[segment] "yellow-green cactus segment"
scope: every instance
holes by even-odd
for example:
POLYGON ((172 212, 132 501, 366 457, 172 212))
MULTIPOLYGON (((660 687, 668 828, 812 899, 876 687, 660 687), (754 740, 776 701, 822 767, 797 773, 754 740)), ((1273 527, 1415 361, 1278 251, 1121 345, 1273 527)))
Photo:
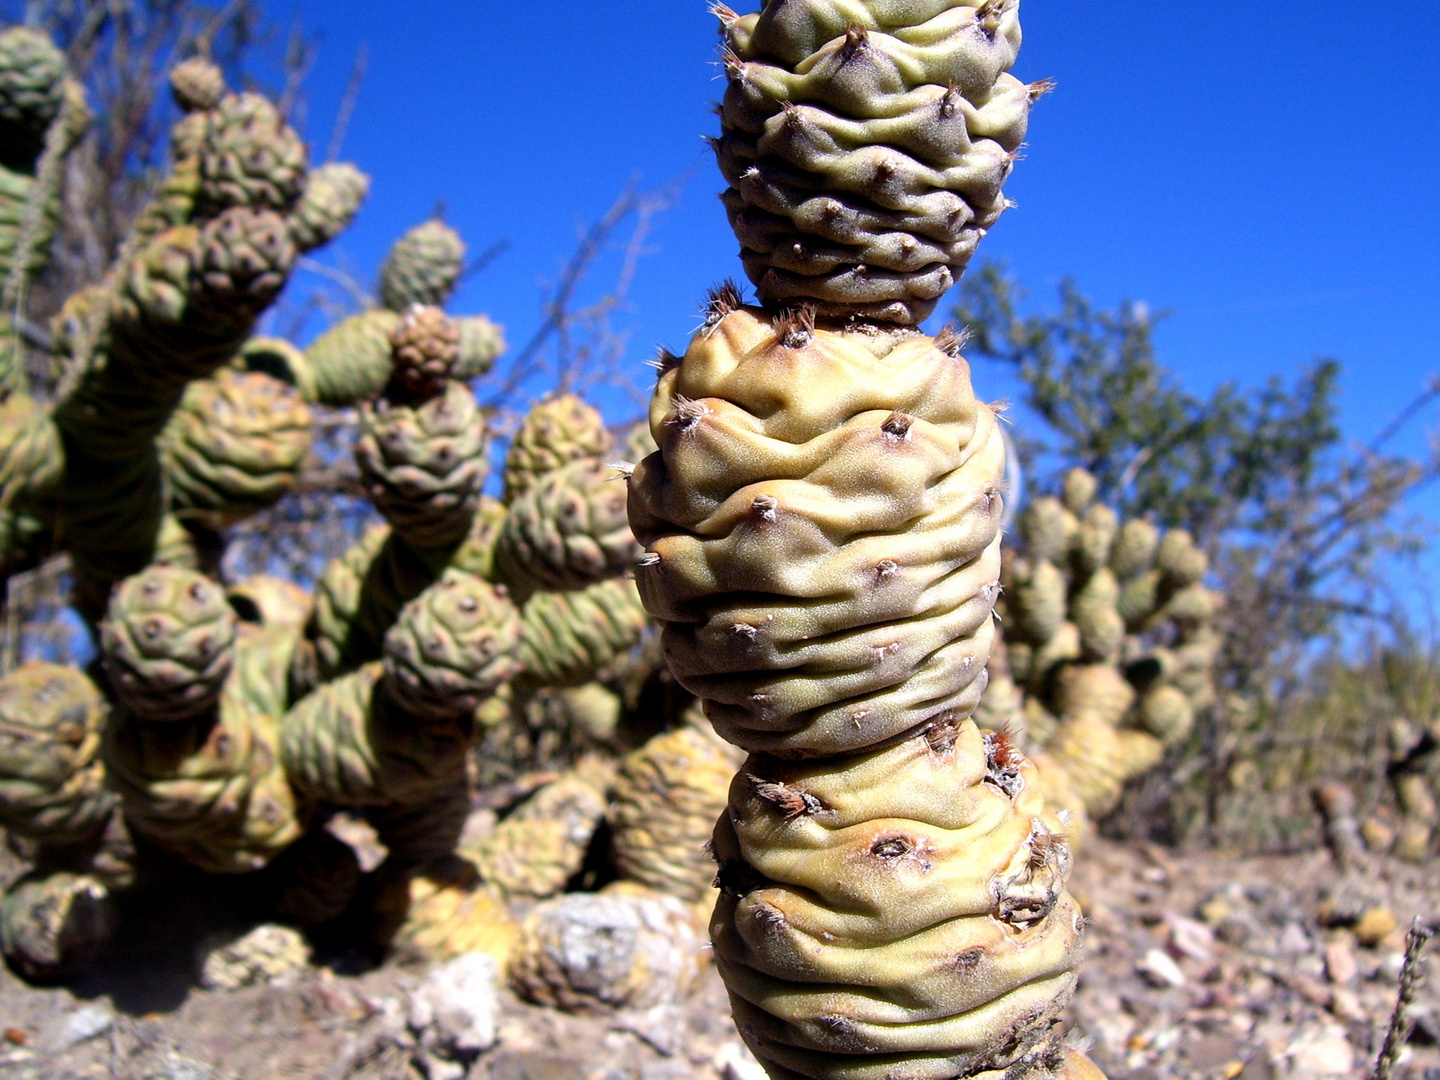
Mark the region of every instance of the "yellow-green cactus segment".
POLYGON ((336 162, 323 165, 309 172, 304 188, 288 220, 292 238, 300 251, 305 252, 322 246, 332 240, 351 223, 368 194, 370 181, 368 176, 350 163, 336 162))
POLYGON ((220 587, 196 571, 170 566, 153 566, 121 583, 113 594, 100 634, 105 667, 117 696, 146 723, 174 723, 192 719, 210 710, 218 700, 233 665, 237 620, 220 587))
POLYGON ((478 841, 458 852, 475 863, 483 879, 507 897, 544 898, 558 894, 581 871, 589 845, 607 810, 603 792, 581 775, 571 773, 544 786, 478 841))
POLYGON ((889 749, 838 762, 800 763, 753 757, 732 788, 730 813, 715 832, 723 893, 712 923, 717 963, 731 991, 738 1025, 764 1063, 810 1077, 880 1077, 901 1066, 909 1075, 947 1077, 997 1074, 1024 1061, 1036 1043, 1044 1045, 1077 977, 1083 917, 1063 889, 1070 858, 1060 822, 1045 811, 1032 766, 964 722, 945 723, 889 749))
POLYGON ((1018 4, 999 0, 942 0, 902 4, 869 0, 809 0, 766 4, 759 13, 743 16, 717 5, 725 36, 724 64, 729 83, 722 110, 722 138, 715 144, 721 170, 731 186, 724 197, 746 270, 766 305, 811 302, 823 313, 907 324, 919 323, 963 270, 979 241, 1008 205, 1001 190, 1024 138, 1031 101, 1043 88, 1026 86, 1008 74, 1020 44, 1018 4))
POLYGON ((226 94, 207 115, 208 126, 200 154, 200 200, 203 208, 252 207, 284 212, 290 210, 304 189, 308 165, 306 146, 273 105, 261 95, 251 93, 226 94))
POLYGON ((576 394, 557 394, 537 402, 526 415, 507 452, 504 465, 504 502, 511 503, 531 487, 541 477, 577 460, 585 458, 603 458, 610 452, 612 441, 599 412, 576 394))
POLYGON ((633 581, 617 577, 573 592, 537 592, 527 599, 521 610, 522 630, 518 656, 523 669, 521 679, 528 686, 574 686, 586 682, 638 643, 649 621, 633 581))
POLYGON ((419 844, 444 855, 457 837, 466 812, 466 756, 475 739, 474 709, 518 670, 513 656, 519 633, 519 618, 500 590, 468 574, 451 571, 404 610, 385 640, 385 658, 326 683, 290 709, 282 722, 282 758, 293 787, 306 797, 331 804, 382 808, 388 814, 372 819, 393 856, 408 858, 419 844), (436 843, 436 831, 453 828, 453 835, 436 843))
POLYGON ((193 519, 217 531, 276 503, 294 488, 313 444, 312 415, 297 390, 271 375, 225 368, 206 379, 192 382, 160 435, 160 446, 171 496, 171 509, 180 517, 193 519))
POLYGON ((661 449, 637 467, 631 485, 631 521, 646 550, 636 575, 646 606, 662 624, 666 657, 678 681, 701 698, 718 733, 751 753, 714 836, 723 894, 711 928, 741 1033, 771 1073, 828 1080, 1042 1074, 1061 1066, 1056 1024, 1075 982, 1081 919, 1062 887, 1070 856, 1060 820, 1046 813, 1032 768, 1005 738, 983 736, 968 717, 983 689, 997 587, 1004 448, 993 412, 976 399, 954 344, 903 331, 817 329, 803 312, 770 319, 721 292, 686 355, 662 375, 651 407, 651 428, 661 449))
POLYGON ((715 866, 708 847, 717 820, 726 809, 731 780, 743 758, 708 729, 688 725, 655 737, 622 760, 612 791, 613 805, 610 818, 616 865, 622 877, 691 902, 712 895, 715 866))
POLYGON ((966 716, 980 696, 999 566, 998 530, 1003 446, 993 413, 973 398, 967 365, 922 336, 803 330, 743 308, 695 338, 682 364, 662 376, 652 407, 651 426, 663 450, 640 464, 632 483, 631 520, 648 549, 636 577, 647 608, 663 623, 666 657, 681 683, 707 701, 707 713, 723 737, 750 750, 799 755, 831 755, 882 742, 951 711, 966 716))
POLYGON ((465 244, 457 232, 442 221, 431 220, 414 227, 393 244, 380 270, 380 299, 384 307, 399 313, 414 304, 443 305, 455 289, 464 267, 465 244))
POLYGON ((258 871, 303 834, 303 812, 280 764, 278 719, 256 712, 239 694, 225 693, 214 716, 186 724, 155 725, 131 713, 119 714, 107 729, 104 756, 110 781, 119 794, 126 821, 133 833, 153 845, 211 874, 238 874, 258 871))
POLYGON ((519 662, 515 657, 521 629, 520 619, 504 588, 494 586, 475 576, 452 569, 406 607, 384 638, 385 666, 393 699, 416 720, 441 721, 473 716, 475 709, 499 687, 519 672, 519 662))
POLYGON ((8 395, 0 405, 0 504, 9 509, 34 512, 47 517, 51 514, 64 467, 64 451, 59 432, 45 409, 28 394, 17 391, 8 395))
POLYGON ((1060 498, 1037 497, 1019 518, 1022 553, 1006 551, 1006 672, 991 664, 996 689, 1006 700, 993 699, 985 723, 1023 727, 1031 745, 1045 748, 1050 790, 1069 789, 1061 797, 1066 805, 1083 805, 1090 815, 1104 815, 1117 805, 1125 784, 1158 765, 1166 749, 1188 738, 1198 712, 1214 701, 1213 667, 1220 640, 1214 625, 1221 598, 1201 583, 1208 568, 1206 557, 1184 530, 1163 531, 1143 519, 1120 523, 1112 510, 1094 502, 1099 485, 1084 469, 1072 469, 1064 476, 1060 498), (1026 689, 1020 702, 1009 674, 1026 689))
POLYGON ((469 389, 462 382, 444 381, 440 394, 417 405, 383 402, 363 409, 354 453, 366 494, 400 537, 416 549, 444 548, 458 543, 470 530, 488 471, 488 433, 484 418, 469 389))
POLYGON ((539 589, 572 590, 624 574, 641 554, 626 519, 626 491, 614 468, 601 459, 581 459, 543 476, 512 504, 496 549, 496 574, 522 596, 539 589))
POLYGON ((305 352, 312 370, 316 403, 334 406, 344 406, 379 395, 392 373, 390 337, 403 321, 400 312, 378 309, 354 315, 336 324, 311 343, 305 352))
POLYGON ((0 826, 19 836, 62 846, 78 845, 96 836, 106 823, 114 805, 113 795, 107 790, 99 752, 107 710, 103 697, 88 677, 76 669, 60 665, 36 662, 25 664, 0 679, 0 826))

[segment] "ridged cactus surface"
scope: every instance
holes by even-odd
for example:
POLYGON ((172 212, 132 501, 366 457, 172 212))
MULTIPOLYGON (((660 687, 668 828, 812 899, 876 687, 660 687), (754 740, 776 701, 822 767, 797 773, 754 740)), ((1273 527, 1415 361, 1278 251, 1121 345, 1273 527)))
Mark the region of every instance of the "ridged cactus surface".
POLYGON ((481 499, 481 493, 488 471, 488 435, 484 417, 465 384, 448 380, 435 395, 417 405, 385 401, 362 411, 355 455, 365 493, 400 537, 417 549, 441 548, 459 543, 469 532, 481 499))
POLYGON ((104 770, 99 755, 107 709, 103 696, 86 675, 72 667, 33 661, 0 678, 0 826, 19 836, 63 846, 80 844, 99 834, 114 807, 114 797, 105 785, 104 770))
POLYGON ((380 299, 385 308, 399 312, 414 304, 442 305, 454 290, 464 266, 465 246, 458 233, 442 221, 431 220, 412 228, 393 245, 382 266, 380 274, 380 299))
POLYGON ((59 114, 64 100, 67 71, 65 56, 43 33, 23 26, 12 26, 0 31, 0 164, 8 168, 25 167, 40 151, 47 129, 59 114))
POLYGON ((718 6, 724 24, 726 88, 717 156, 730 187, 724 197, 746 270, 766 305, 813 303, 822 314, 857 315, 895 323, 919 323, 963 270, 980 239, 1008 205, 1001 190, 1024 138, 1033 90, 1009 74, 1021 41, 1017 4, 995 0, 925 0, 909 4, 873 0, 771 0, 757 14, 741 16, 718 6))
POLYGON ((968 717, 983 689, 997 587, 1004 447, 993 412, 974 398, 966 364, 949 345, 912 332, 816 330, 806 318, 735 308, 724 290, 712 301, 712 317, 677 365, 660 376, 650 423, 661 450, 637 467, 631 488, 630 518, 647 552, 637 573, 641 595, 664 628, 665 655, 677 680, 700 697, 719 734, 751 753, 715 837, 723 894, 712 924, 717 961, 729 987, 742 1034, 772 1073, 831 1079, 887 1074, 950 1077, 1060 1067, 1054 1028, 1075 981, 1081 920, 1062 888, 1069 857, 1061 822, 1045 812, 1029 763, 983 737, 968 717))
POLYGON ((219 587, 199 573, 177 567, 155 566, 123 582, 113 595, 102 629, 102 646, 106 669, 117 696, 133 711, 150 723, 182 722, 199 716, 216 705, 233 665, 237 619, 219 587))
POLYGON ((1059 802, 1098 817, 1115 808, 1125 785, 1159 764, 1168 748, 1185 742, 1199 713, 1215 701, 1213 666, 1221 643, 1215 622, 1222 598, 1203 584, 1209 561, 1184 530, 1163 531, 1142 518, 1122 522, 1109 507, 1096 501, 1097 482, 1087 471, 1074 468, 1063 479, 1061 495, 1037 497, 1018 518, 1019 550, 1007 550, 1004 578, 1005 649, 993 655, 983 722, 994 729, 1012 724, 1044 758, 1043 779, 1059 802))
POLYGON ((559 394, 544 399, 534 405, 526 415, 507 452, 504 467, 504 500, 508 505, 531 488, 538 479, 574 461, 587 458, 603 458, 610 450, 611 440, 600 412, 575 394, 559 394))
POLYGON ((707 729, 687 725, 657 736, 622 760, 614 785, 611 824, 616 866, 622 877, 688 901, 697 901, 711 895, 716 866, 708 848, 717 820, 726 809, 731 780, 744 758, 707 729))
POLYGON ((496 549, 497 573, 522 593, 538 589, 573 590, 625 573, 640 554, 626 519, 626 491, 613 469, 601 459, 580 459, 542 477, 512 504, 496 549))
POLYGON ((638 643, 649 621, 633 582, 625 578, 613 578, 573 592, 538 592, 529 597, 522 608, 522 631, 518 657, 522 665, 522 682, 534 686, 573 686, 588 681, 638 643))
POLYGON ((313 444, 312 412, 295 389, 280 380, 261 372, 243 372, 228 368, 190 384, 159 438, 174 513, 218 530, 274 504, 294 488, 313 444))

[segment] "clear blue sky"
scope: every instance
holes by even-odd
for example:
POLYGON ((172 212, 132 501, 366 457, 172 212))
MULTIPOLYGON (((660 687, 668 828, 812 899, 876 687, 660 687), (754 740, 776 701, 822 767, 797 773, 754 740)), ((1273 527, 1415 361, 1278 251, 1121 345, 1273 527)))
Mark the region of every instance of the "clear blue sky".
MULTIPOLYGON (((1034 114, 1027 153, 1007 191, 1018 203, 981 246, 982 256, 1002 258, 1042 302, 1067 275, 1103 304, 1129 297, 1173 313, 1158 335, 1161 356, 1198 393, 1228 379, 1251 385, 1329 354, 1344 362, 1344 425, 1353 438, 1366 440, 1440 368, 1440 7, 1434 0, 1274 0, 1244 8, 1134 0, 1025 0, 1021 78, 1054 77, 1060 87, 1034 114)), ((504 238, 514 246, 488 270, 467 283, 453 309, 487 311, 522 342, 539 322, 539 284, 553 277, 573 246, 578 224, 600 215, 632 173, 657 186, 698 166, 679 203, 658 223, 627 310, 616 322, 634 333, 630 363, 637 372, 654 344, 684 345, 706 286, 740 271, 716 193, 722 185, 700 137, 716 128, 709 104, 720 95, 713 23, 703 0, 547 0, 526 4, 465 0, 359 3, 350 0, 274 0, 276 18, 298 17, 321 41, 310 90, 309 138, 323 149, 358 46, 370 46, 369 71, 343 151, 375 178, 371 202, 332 257, 372 272, 392 237, 440 202, 476 251, 504 238)), ((995 370, 976 372, 989 397, 1012 393, 995 370)), ((1433 409, 1402 446, 1417 452, 1438 417, 1433 409)), ((1440 497, 1431 495, 1413 507, 1440 518, 1440 497)))

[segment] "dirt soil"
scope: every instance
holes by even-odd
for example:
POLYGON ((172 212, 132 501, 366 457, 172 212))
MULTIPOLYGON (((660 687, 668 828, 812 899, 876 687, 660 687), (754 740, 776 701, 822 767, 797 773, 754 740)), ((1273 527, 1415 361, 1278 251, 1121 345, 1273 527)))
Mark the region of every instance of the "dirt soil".
MULTIPOLYGON (((1090 916, 1087 968, 1072 1010, 1074 1033, 1113 1080, 1277 1080, 1368 1075, 1396 998, 1404 932, 1413 917, 1440 918, 1440 865, 1416 866, 1381 859, 1342 875, 1327 854, 1249 858, 1094 842, 1083 851, 1072 884, 1090 916)), ((574 1017, 528 1006, 502 990, 496 1046, 468 1063, 435 1062, 418 1049, 406 1023, 406 996, 425 970, 393 964, 353 976, 314 966, 288 972, 270 984, 226 991, 198 987, 192 955, 202 932, 161 912, 152 941, 136 941, 126 970, 104 972, 72 988, 36 988, 0 970, 0 1080, 65 1080, 82 1077, 170 1080, 417 1078, 459 1080, 757 1080, 754 1063, 737 1044, 722 988, 712 969, 699 990, 685 1002, 637 1013, 574 1017)), ((1396 1080, 1440 1080, 1440 944, 1436 942, 1433 978, 1420 991, 1414 1033, 1396 1080)))

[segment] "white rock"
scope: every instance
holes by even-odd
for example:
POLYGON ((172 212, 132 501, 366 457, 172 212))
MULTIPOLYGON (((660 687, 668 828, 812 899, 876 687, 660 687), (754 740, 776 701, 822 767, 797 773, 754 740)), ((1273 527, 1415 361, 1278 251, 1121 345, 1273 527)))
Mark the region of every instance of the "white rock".
POLYGON ((63 1051, 108 1031, 114 1022, 114 1015, 106 1002, 94 1002, 77 1009, 68 1015, 45 1041, 53 1051, 63 1051))
POLYGON ((489 1048, 496 1043, 496 1019, 499 1008, 497 986, 499 974, 495 959, 482 953, 467 953, 433 969, 410 994, 408 1015, 409 1025, 423 1044, 449 1056, 471 1057, 489 1048))
POLYGON ((1186 984, 1187 978, 1174 959, 1166 952, 1157 948, 1151 948, 1136 964, 1136 971, 1155 987, 1159 989, 1170 987, 1181 987, 1186 984))
POLYGON ((1323 1028, 1314 1028, 1303 1031, 1291 1043, 1287 1050, 1293 1074, 1298 1077, 1349 1076, 1354 1068, 1354 1051, 1348 1040, 1344 1029, 1335 1025, 1329 1025, 1323 1028))
POLYGON ((768 1075, 747 1047, 740 1040, 731 1040, 722 1044, 716 1052, 713 1063, 716 1071, 726 1080, 768 1080, 768 1075))

